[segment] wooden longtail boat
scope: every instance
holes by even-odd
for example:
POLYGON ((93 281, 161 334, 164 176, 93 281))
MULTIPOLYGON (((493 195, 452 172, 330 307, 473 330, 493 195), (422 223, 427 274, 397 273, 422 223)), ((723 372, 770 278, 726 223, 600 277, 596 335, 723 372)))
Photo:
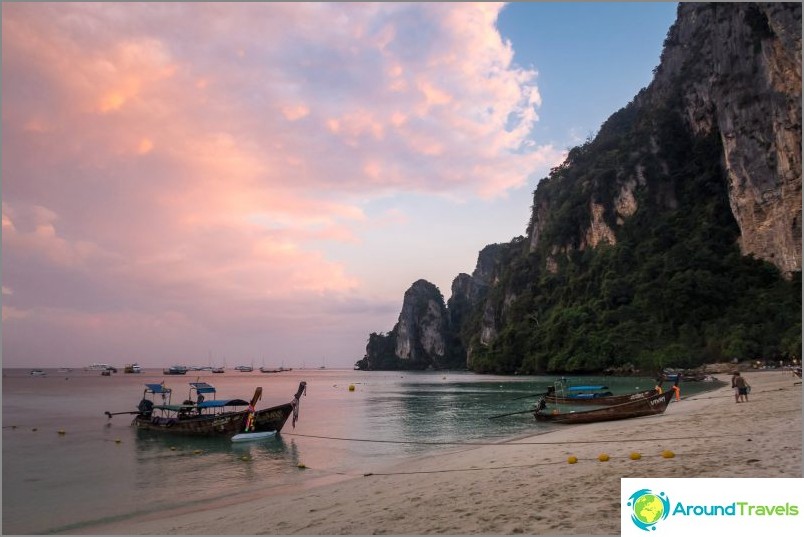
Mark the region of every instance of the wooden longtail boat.
POLYGON ((582 394, 576 394, 559 395, 548 387, 548 392, 545 396, 545 402, 549 404, 595 405, 606 406, 616 405, 627 402, 645 398, 657 394, 659 390, 654 389, 626 394, 618 395, 582 394))
POLYGON ((537 421, 560 423, 588 423, 617 420, 659 414, 664 412, 674 394, 674 390, 668 390, 663 393, 659 393, 646 397, 627 402, 596 409, 576 412, 560 412, 556 409, 547 410, 545 398, 541 398, 537 405, 534 415, 537 421))
POLYGON ((289 417, 293 415, 292 423, 294 427, 298 418, 299 400, 302 394, 306 393, 306 382, 302 380, 293 399, 288 403, 255 411, 254 406, 262 393, 262 387, 257 387, 251 403, 242 399, 206 400, 204 394, 215 394, 215 388, 206 383, 191 383, 191 394, 194 389, 199 397, 197 401, 188 400, 179 405, 170 404, 171 389, 161 384, 147 384, 144 394, 137 411, 132 412, 106 413, 109 418, 117 414, 136 414, 131 424, 141 430, 200 436, 233 436, 246 430, 247 420, 252 417, 250 432, 280 432, 289 417), (161 396, 162 404, 155 404, 156 396, 161 396), (247 407, 241 411, 237 407, 247 407))

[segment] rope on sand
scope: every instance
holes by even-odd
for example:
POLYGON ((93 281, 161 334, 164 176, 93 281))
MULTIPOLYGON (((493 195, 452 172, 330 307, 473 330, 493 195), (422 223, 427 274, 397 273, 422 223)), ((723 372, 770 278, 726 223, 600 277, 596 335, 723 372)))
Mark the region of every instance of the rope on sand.
MULTIPOLYGON (((478 446, 507 446, 540 445, 581 444, 616 443, 622 443, 624 439, 609 439, 574 441, 518 441, 486 442, 457 442, 439 441, 440 442, 369 439, 336 437, 283 432, 281 436, 293 436, 341 441, 375 443, 398 444, 433 445, 478 446)), ((629 442, 647 442, 677 440, 700 440, 720 438, 754 436, 751 432, 730 434, 702 436, 698 435, 688 436, 645 438, 628 438, 629 442)))

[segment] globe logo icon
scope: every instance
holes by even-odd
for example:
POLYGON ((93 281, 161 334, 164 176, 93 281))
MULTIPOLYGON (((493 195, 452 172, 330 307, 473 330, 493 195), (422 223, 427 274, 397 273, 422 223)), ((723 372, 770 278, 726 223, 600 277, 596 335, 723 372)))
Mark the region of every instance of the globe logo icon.
POLYGON ((631 508, 631 518, 633 523, 639 528, 646 531, 656 530, 656 523, 664 519, 668 516, 670 509, 670 504, 669 499, 663 491, 657 494, 648 489, 641 489, 631 495, 626 505, 631 508))

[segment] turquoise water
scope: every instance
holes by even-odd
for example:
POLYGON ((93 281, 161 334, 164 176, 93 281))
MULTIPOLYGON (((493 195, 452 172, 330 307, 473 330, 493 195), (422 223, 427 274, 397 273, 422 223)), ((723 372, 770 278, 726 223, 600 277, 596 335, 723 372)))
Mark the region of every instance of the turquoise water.
MULTIPOLYGON (((31 377, 26 370, 3 370, 3 534, 76 532, 93 523, 120 520, 139 514, 239 496, 283 485, 297 485, 334 474, 359 475, 377 470, 390 462, 467 442, 491 442, 545 431, 547 426, 535 422, 529 412, 491 420, 490 416, 527 410, 533 403, 532 394, 543 392, 556 377, 506 377, 449 372, 366 372, 346 370, 297 370, 275 374, 227 372, 221 375, 206 373, 164 377, 159 370, 147 370, 138 375, 118 373, 106 378, 95 372, 74 371, 62 374, 53 368, 45 377, 31 377), (217 387, 217 398, 250 398, 256 386, 263 386, 262 408, 290 401, 301 379, 308 382, 307 395, 302 397, 299 420, 294 430, 289 421, 279 438, 235 445, 227 439, 197 439, 156 435, 131 428, 131 416, 123 415, 108 419, 103 413, 134 410, 142 395, 143 383, 163 381, 174 390, 174 402, 189 394, 188 382, 207 381, 217 387)), ((583 383, 604 383, 616 394, 654 386, 649 378, 585 377, 583 383)), ((705 383, 691 383, 682 387, 684 396, 712 387, 705 383)))

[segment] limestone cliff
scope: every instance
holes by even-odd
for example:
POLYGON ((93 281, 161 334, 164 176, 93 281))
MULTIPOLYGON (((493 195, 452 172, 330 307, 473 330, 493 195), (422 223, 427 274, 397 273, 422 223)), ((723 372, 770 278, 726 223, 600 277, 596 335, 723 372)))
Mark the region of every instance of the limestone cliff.
POLYGON ((418 369, 456 367, 451 359, 455 354, 455 345, 451 332, 449 316, 441 293, 436 286, 425 280, 418 280, 406 291, 398 321, 391 332, 386 335, 371 334, 364 359, 356 364, 363 369, 418 369))
POLYGON ((372 334, 366 356, 392 353, 400 360, 424 361, 463 364, 475 371, 495 372, 596 371, 631 363, 644 367, 696 365, 735 358, 801 357, 801 3, 680 3, 652 83, 602 125, 597 135, 569 151, 567 159, 540 182, 533 195, 532 215, 524 237, 482 249, 474 273, 456 276, 447 308, 404 305, 399 324, 387 337, 372 334), (425 327, 412 311, 429 312, 425 327))
MULTIPOLYGON (((771 262, 787 275, 801 270, 801 3, 765 4, 705 4, 681 3, 677 21, 669 31, 654 81, 634 99, 627 113, 638 115, 643 110, 675 106, 691 136, 702 137, 715 133, 722 146, 721 158, 727 174, 730 207, 740 230, 738 241, 742 252, 771 262)), ((616 228, 637 211, 636 188, 647 185, 672 208, 678 204, 667 182, 668 163, 660 159, 652 177, 646 178, 645 158, 662 153, 658 143, 662 133, 651 132, 649 125, 643 125, 646 144, 634 144, 635 158, 623 160, 628 163, 610 181, 619 192, 610 209, 596 202, 600 190, 591 190, 585 219, 576 244, 552 244, 553 253, 598 246, 599 242, 616 243, 616 228), (615 216, 609 224, 602 216, 606 208, 615 216)), ((547 189, 537 189, 528 233, 531 252, 537 250, 549 217, 557 210, 547 189)), ((547 259, 554 271, 555 260, 547 259)), ((571 157, 565 165, 572 165, 575 159, 571 157)))
POLYGON ((801 270, 802 227, 801 222, 801 3, 720 4, 716 3, 703 5, 681 3, 679 9, 678 22, 671 28, 655 79, 641 99, 641 106, 653 106, 670 98, 670 93, 680 91, 684 116, 692 132, 699 136, 718 131, 723 148, 723 160, 728 177, 730 205, 740 229, 739 243, 742 253, 770 261, 787 274, 801 270))

